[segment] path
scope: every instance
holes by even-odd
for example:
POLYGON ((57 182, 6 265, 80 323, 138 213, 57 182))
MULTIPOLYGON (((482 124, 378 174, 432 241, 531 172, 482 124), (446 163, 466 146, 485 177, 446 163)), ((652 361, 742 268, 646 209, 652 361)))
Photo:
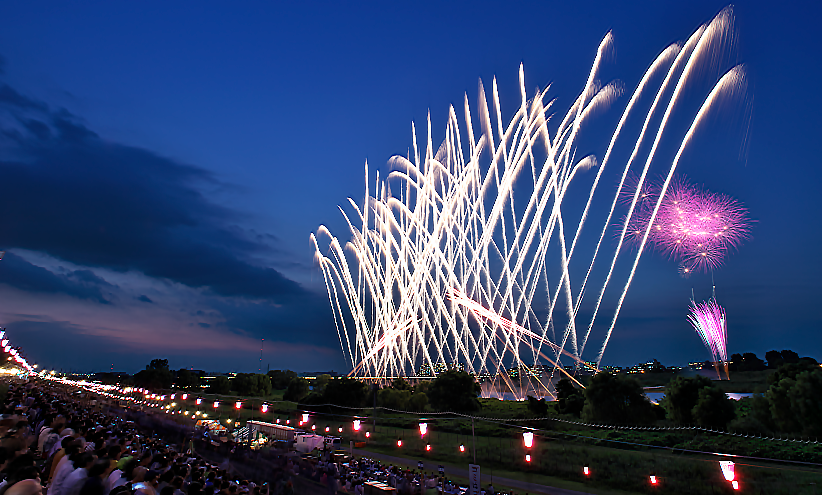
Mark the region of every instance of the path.
MULTIPOLYGON (((493 482, 494 485, 502 485, 529 493, 537 493, 551 495, 582 495, 589 492, 582 492, 574 490, 565 489, 496 476, 490 476, 491 480, 488 480, 486 472, 482 472, 483 484, 483 488, 487 487, 488 481, 493 482)), ((380 460, 384 462, 415 465, 418 460, 402 457, 398 457, 354 448, 353 453, 356 455, 380 460)), ((444 465, 445 474, 464 478, 468 478, 468 469, 444 465)), ((440 464, 433 462, 423 460, 424 470, 436 472, 440 464)))

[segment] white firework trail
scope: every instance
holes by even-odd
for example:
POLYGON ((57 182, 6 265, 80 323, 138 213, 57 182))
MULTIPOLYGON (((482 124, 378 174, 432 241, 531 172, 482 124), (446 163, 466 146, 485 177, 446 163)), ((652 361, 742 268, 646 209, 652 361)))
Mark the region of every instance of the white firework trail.
POLYGON ((520 106, 507 126, 503 124, 496 79, 492 83, 491 108, 480 80, 477 116, 480 132, 475 131, 467 95, 464 103, 465 128, 461 130, 455 109, 450 107, 444 140, 435 152, 429 115, 427 140, 422 157, 412 123, 413 153, 408 157, 394 156, 389 162, 391 173, 382 181, 378 173, 373 196, 369 189, 367 163, 365 201, 360 205, 349 199, 353 217, 340 207, 351 237, 345 246, 322 225, 310 238, 324 278, 342 350, 352 366, 351 376, 376 379, 416 375, 422 365, 433 371, 442 365, 460 364, 467 371, 491 380, 520 399, 527 393, 551 395, 550 379, 567 373, 563 365, 586 366, 581 357, 603 305, 603 298, 621 254, 632 267, 622 287, 593 368, 598 368, 642 254, 648 232, 634 254, 621 249, 644 182, 662 137, 679 140, 678 153, 666 167, 661 201, 682 154, 700 123, 719 98, 745 87, 742 66, 735 66, 716 82, 684 136, 676 137, 667 128, 668 120, 699 65, 711 62, 732 30, 732 14, 729 8, 700 28, 682 45, 671 45, 653 61, 629 99, 601 161, 592 156, 576 157, 582 126, 599 107, 610 105, 622 92, 618 84, 599 85, 597 79, 603 56, 613 41, 610 33, 603 39, 583 89, 552 135, 548 126, 553 101, 546 101, 547 88, 527 98, 523 66, 519 66, 520 106), (577 318, 594 277, 594 269, 628 173, 637 161, 646 140, 652 140, 627 214, 589 317, 578 328, 577 318), (611 204, 591 258, 578 261, 582 231, 596 196, 611 204), (583 181, 591 168, 598 168, 590 184, 585 208, 569 218, 579 218, 569 243, 568 220, 573 204, 566 201, 570 184, 583 181), (606 166, 612 167, 614 144, 621 140, 629 141, 632 152, 621 168, 620 181, 614 190, 603 191, 600 180, 606 166), (636 136, 625 136, 624 123, 638 112, 638 102, 649 90, 655 93, 651 106, 640 117, 644 123, 636 136), (548 375, 529 371, 512 380, 507 370, 513 365, 526 370, 534 363, 543 363, 548 375), (578 263, 585 275, 581 282, 573 283, 571 261, 578 263), (657 112, 665 109, 657 128, 651 125, 657 112), (548 270, 555 270, 559 279, 550 284, 548 270), (663 74, 662 82, 655 88, 652 82, 663 74), (564 329, 557 336, 554 325, 564 329))

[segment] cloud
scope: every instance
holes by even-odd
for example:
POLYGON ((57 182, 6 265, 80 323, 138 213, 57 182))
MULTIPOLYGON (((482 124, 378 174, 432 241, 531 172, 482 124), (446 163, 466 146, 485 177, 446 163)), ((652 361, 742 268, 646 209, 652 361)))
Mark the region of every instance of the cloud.
POLYGON ((93 300, 105 304, 111 304, 110 295, 108 299, 104 292, 116 288, 89 270, 71 270, 63 274, 58 274, 31 263, 13 253, 6 253, 0 265, 0 282, 25 291, 47 293, 60 293, 83 299, 93 300))
POLYGON ((181 283, 194 288, 205 288, 218 295, 265 299, 277 302, 305 293, 303 288, 276 269, 254 261, 256 257, 273 254, 275 237, 245 231, 239 226, 244 220, 244 215, 214 203, 204 191, 207 187, 221 185, 208 171, 161 156, 148 150, 105 141, 65 110, 53 111, 46 105, 23 95, 6 84, 0 87, 0 111, 10 118, 0 120, 0 165, 4 178, 4 194, 0 196, 2 244, 4 248, 21 248, 45 253, 81 266, 106 268, 123 272, 135 269, 149 276, 181 283))
POLYGON ((150 303, 154 303, 153 302, 148 296, 144 295, 141 295, 136 299, 142 302, 150 303))

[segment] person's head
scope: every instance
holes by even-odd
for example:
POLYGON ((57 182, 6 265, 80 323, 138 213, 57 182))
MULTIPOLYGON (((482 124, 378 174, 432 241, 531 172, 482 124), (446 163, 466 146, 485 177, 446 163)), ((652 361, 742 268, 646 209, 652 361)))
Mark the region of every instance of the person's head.
POLYGON ((144 479, 145 482, 151 484, 156 487, 158 485, 159 481, 159 472, 151 469, 146 472, 144 479))
POLYGON ((72 459, 73 465, 75 469, 84 468, 88 469, 94 461, 94 457, 91 453, 81 452, 72 459))
POLYGON ((20 481, 11 486, 5 493, 5 495, 42 495, 42 487, 38 479, 27 479, 26 480, 20 481))
POLYGON ((160 492, 160 495, 173 495, 175 491, 175 488, 169 485, 164 487, 163 488, 160 492))
POLYGON ((188 495, 201 495, 202 491, 202 486, 203 485, 198 482, 192 482, 189 486, 188 491, 188 495))
POLYGON ((237 493, 237 485, 233 485, 233 484, 229 486, 228 490, 229 494, 233 494, 232 495, 237 493))
POLYGON ((148 470, 145 466, 137 465, 132 471, 132 481, 136 483, 144 481, 146 474, 148 470))

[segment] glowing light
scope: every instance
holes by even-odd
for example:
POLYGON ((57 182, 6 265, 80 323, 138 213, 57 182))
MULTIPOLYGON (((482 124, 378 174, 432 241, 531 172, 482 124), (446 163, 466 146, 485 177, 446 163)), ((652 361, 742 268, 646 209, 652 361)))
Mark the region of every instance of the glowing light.
POLYGON ((309 414, 307 413, 303 413, 302 416, 302 421, 304 422, 308 422, 309 420, 309 414))
POLYGON ((431 450, 431 446, 432 445, 428 444, 426 446, 426 451, 430 451, 431 450))
POLYGON ((734 462, 730 461, 719 461, 720 468, 724 477, 728 481, 735 481, 735 467, 734 462))
POLYGON ((196 400, 196 404, 199 405, 202 403, 202 399, 201 398, 197 398, 196 400))
POLYGON ((737 480, 733 480, 731 483, 734 490, 739 490, 739 484, 737 480))
POLYGON ((231 423, 231 419, 226 419, 226 423, 231 423))
POLYGON ((729 378, 727 366, 728 361, 726 348, 727 334, 727 322, 724 309, 716 303, 715 298, 702 303, 691 302, 688 320, 712 355, 712 360, 721 379, 721 370, 724 370, 725 376, 729 378))
POLYGON ((261 407, 261 411, 264 413, 268 412, 269 407, 268 404, 263 404, 261 407))
POLYGON ((182 400, 187 400, 188 396, 188 394, 182 394, 182 397, 181 395, 182 400))
POLYGON ((590 474, 588 465, 587 467, 586 465, 584 468, 583 466, 583 472, 587 477, 590 474))
POLYGON ((525 459, 525 461, 530 463, 531 461, 531 456, 530 454, 526 454, 525 459))
POLYGON ((4 348, 8 345, 9 341, 8 339, 2 339, 4 340, 0 341, 0 346, 1 344, 4 348))
POLYGON ((370 438, 370 432, 366 431, 365 436, 366 438, 370 438))
POLYGON ((360 420, 354 420, 353 423, 353 428, 355 431, 359 431, 361 424, 360 420))
POLYGON ((399 439, 397 441, 397 446, 400 447, 402 446, 402 441, 403 440, 399 439))
POLYGON ((465 452, 465 448, 464 445, 460 445, 459 448, 460 452, 465 452))
MULTIPOLYGON (((342 211, 348 232, 342 241, 322 225, 309 237, 325 283, 343 354, 352 366, 352 377, 416 376, 421 362, 435 375, 438 364, 458 363, 470 374, 490 377, 493 387, 482 387, 484 397, 503 387, 520 399, 533 392, 511 381, 507 367, 548 361, 552 365, 551 377, 563 371, 562 355, 580 363, 594 326, 606 328, 595 361, 598 369, 646 245, 662 247, 653 230, 670 235, 670 196, 676 196, 678 182, 668 191, 682 154, 711 109, 744 90, 745 80, 741 65, 726 72, 714 84, 685 132, 667 125, 675 109, 684 111, 683 87, 694 87, 702 61, 715 59, 732 26, 731 9, 725 9, 680 45, 670 45, 652 62, 629 99, 601 157, 576 157, 577 150, 588 147, 585 126, 595 112, 610 105, 622 91, 616 84, 599 85, 601 65, 613 41, 610 33, 603 39, 585 83, 567 111, 557 111, 547 88, 529 96, 523 67, 519 72, 520 102, 506 125, 499 116, 512 114, 501 109, 496 80, 488 93, 481 82, 473 113, 466 94, 462 128, 455 109, 450 107, 441 146, 430 132, 418 141, 417 127, 412 127, 412 145, 407 156, 391 157, 389 175, 373 181, 366 163, 366 188, 362 204, 350 199, 350 208, 342 211), (647 176, 663 135, 666 145, 678 150, 673 160, 665 160, 665 179, 648 194, 647 176), (630 170, 640 173, 623 221, 614 223, 630 170), (611 153, 617 141, 633 152, 624 164, 610 165, 611 153), (487 310, 487 314, 452 299, 457 293, 487 310), (599 234, 597 243, 589 246, 581 231, 585 228, 599 234), (619 237, 612 255, 605 235, 616 232, 619 237), (613 174, 621 177, 615 188, 603 173, 617 167, 613 174), (632 265, 630 271, 616 270, 617 261, 632 265), (635 250, 621 249, 627 241, 637 240, 635 250), (593 211, 594 205, 611 205, 608 211, 593 211), (616 303, 603 299, 606 293, 615 295, 616 303), (629 118, 644 125, 625 126, 629 118), (596 270, 594 265, 610 265, 610 269, 596 270), (628 230, 642 220, 641 229, 628 230), (536 315, 531 308, 546 308, 536 315), (612 283, 618 290, 606 291, 612 283)), ((720 219, 688 215, 681 239, 714 236, 704 242, 694 266, 708 266, 716 260, 714 245, 727 249, 740 241, 744 226, 703 232, 701 224, 719 225, 720 219)), ((551 395, 551 380, 528 377, 544 395, 551 395)), ((721 215, 736 204, 722 203, 721 215)))
POLYGON ((338 430, 339 433, 342 433, 343 432, 343 428, 341 427, 339 427, 338 430))
POLYGON ((312 425, 311 427, 312 431, 315 430, 316 430, 316 425, 312 425))
POLYGON ((653 484, 657 484, 657 479, 655 475, 650 475, 650 483, 653 484))
POLYGON ((280 424, 280 418, 277 418, 276 421, 277 424, 280 424))
POLYGON ((219 407, 219 401, 215 401, 213 404, 213 406, 215 409, 219 407))
POLYGON ((325 429, 326 432, 330 432, 330 428, 328 425, 325 429))
POLYGON ((523 432, 523 438, 524 444, 526 448, 531 448, 533 445, 534 436, 533 432, 523 432))
POLYGON ((419 427, 420 435, 423 436, 426 434, 427 430, 427 423, 419 423, 419 427))
POLYGON ((238 410, 242 408, 242 403, 241 401, 237 401, 236 403, 235 401, 235 409, 239 409, 238 410))

